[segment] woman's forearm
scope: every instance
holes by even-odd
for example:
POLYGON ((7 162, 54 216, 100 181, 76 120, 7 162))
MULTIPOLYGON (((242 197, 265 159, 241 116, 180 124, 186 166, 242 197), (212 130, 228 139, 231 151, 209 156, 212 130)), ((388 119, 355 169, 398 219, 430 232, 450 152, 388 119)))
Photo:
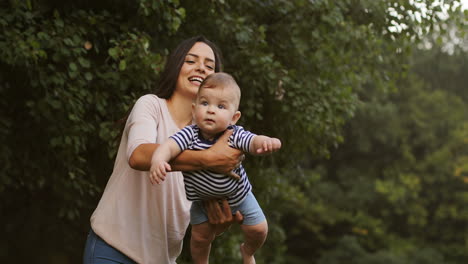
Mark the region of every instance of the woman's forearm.
MULTIPOLYGON (((198 151, 186 150, 173 159, 170 163, 173 171, 182 171, 199 170, 204 168, 205 161, 206 155, 205 151, 198 151)), ((151 168, 151 162, 154 151, 159 147, 159 144, 142 144, 137 147, 132 154, 129 159, 129 163, 130 167, 136 170, 147 171, 151 168)))
POLYGON ((207 151, 203 151, 185 150, 173 159, 172 159, 170 163, 173 171, 186 171, 201 170, 205 168, 207 151))
POLYGON ((152 156, 154 152, 159 146, 159 144, 149 143, 147 144, 142 144, 140 145, 134 150, 129 159, 129 166, 134 169, 137 170, 143 171, 147 171, 151 168, 151 164, 152 156))
MULTIPOLYGON (((215 144, 208 149, 195 151, 196 150, 186 150, 173 159, 170 163, 173 171, 190 171, 195 170, 208 169, 221 174, 228 174, 237 167, 242 160, 242 151, 234 148, 231 148, 228 143, 229 136, 233 133, 233 130, 227 130, 218 140, 215 144)), ((151 168, 151 162, 153 153, 159 146, 159 144, 152 144, 141 144, 136 148, 129 159, 129 164, 133 169, 147 171, 151 168)))

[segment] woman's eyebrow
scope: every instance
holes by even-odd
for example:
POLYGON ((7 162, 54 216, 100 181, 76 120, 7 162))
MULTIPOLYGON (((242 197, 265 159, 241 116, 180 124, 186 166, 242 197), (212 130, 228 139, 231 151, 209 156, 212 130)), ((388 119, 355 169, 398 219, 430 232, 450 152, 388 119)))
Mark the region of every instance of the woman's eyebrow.
MULTIPOLYGON (((195 54, 189 53, 187 53, 187 56, 192 56, 198 58, 199 58, 199 56, 195 54)), ((214 60, 210 58, 206 58, 205 60, 212 62, 214 62, 214 60)))

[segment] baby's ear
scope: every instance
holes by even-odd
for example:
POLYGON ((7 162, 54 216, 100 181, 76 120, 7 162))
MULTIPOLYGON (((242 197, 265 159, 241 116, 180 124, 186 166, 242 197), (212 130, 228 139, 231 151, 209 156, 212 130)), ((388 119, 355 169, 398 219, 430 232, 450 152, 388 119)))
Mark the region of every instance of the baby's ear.
POLYGON ((240 111, 236 111, 236 112, 233 116, 232 118, 231 125, 235 125, 240 118, 241 117, 241 113, 240 111))

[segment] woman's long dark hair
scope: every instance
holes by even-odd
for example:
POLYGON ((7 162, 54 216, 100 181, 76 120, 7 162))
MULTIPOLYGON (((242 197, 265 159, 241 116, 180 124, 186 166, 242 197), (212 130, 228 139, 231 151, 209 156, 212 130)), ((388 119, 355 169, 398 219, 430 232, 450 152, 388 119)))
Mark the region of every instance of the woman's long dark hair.
POLYGON ((175 90, 180 70, 185 60, 185 58, 190 49, 198 42, 202 42, 208 45, 213 51, 215 58, 215 72, 221 71, 222 67, 222 57, 220 52, 216 45, 203 36, 196 36, 183 41, 172 51, 167 60, 165 66, 158 83, 155 89, 154 94, 161 98, 168 99, 170 98, 175 90))
MULTIPOLYGON (((208 45, 212 49, 215 56, 215 72, 221 71, 222 67, 222 57, 220 52, 216 45, 203 36, 202 35, 190 38, 183 41, 172 51, 167 60, 159 81, 154 91, 154 94, 163 99, 169 99, 175 91, 180 70, 185 60, 186 55, 196 42, 202 42, 208 45)), ((123 118, 119 119, 115 124, 120 128, 120 132, 115 139, 118 140, 122 137, 126 122, 132 109, 130 107, 123 118)))

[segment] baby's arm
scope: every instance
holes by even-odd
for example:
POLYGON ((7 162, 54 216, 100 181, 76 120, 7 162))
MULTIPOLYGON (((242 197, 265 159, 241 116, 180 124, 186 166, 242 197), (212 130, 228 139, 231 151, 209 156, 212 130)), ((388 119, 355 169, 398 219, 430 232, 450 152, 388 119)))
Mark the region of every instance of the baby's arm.
POLYGON ((180 148, 174 139, 170 138, 162 144, 154 151, 151 162, 150 175, 150 180, 152 184, 156 183, 159 184, 165 180, 166 175, 167 171, 171 171, 171 167, 168 162, 174 158, 182 152, 180 148))
POLYGON ((256 135, 252 140, 252 141, 249 152, 254 155, 258 155, 267 154, 274 152, 280 149, 281 147, 281 142, 278 138, 274 138, 262 135, 256 135))

